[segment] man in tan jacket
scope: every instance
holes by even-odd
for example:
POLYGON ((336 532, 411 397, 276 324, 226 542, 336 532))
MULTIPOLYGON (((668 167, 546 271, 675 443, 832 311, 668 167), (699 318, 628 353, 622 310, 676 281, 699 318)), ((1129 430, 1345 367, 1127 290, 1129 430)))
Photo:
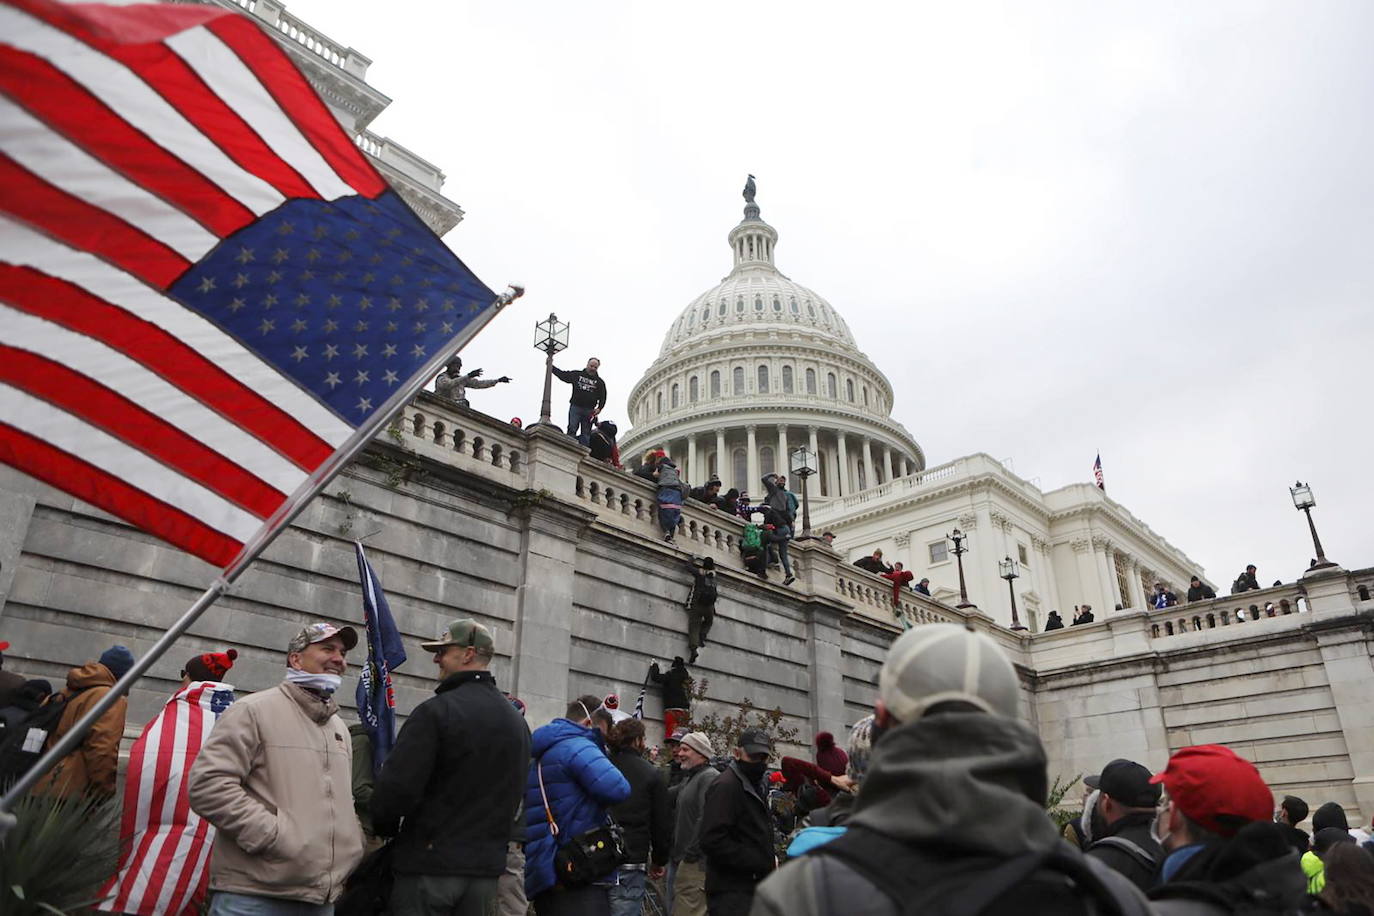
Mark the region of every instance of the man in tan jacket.
POLYGON ((241 698, 223 713, 190 772, 190 807, 218 829, 211 864, 211 916, 329 916, 346 877, 362 857, 364 839, 354 811, 351 789, 351 740, 333 697, 346 669, 345 653, 357 645, 356 630, 318 622, 303 629, 289 642, 287 679, 276 687, 241 698))
MULTIPOLYGON (((67 755, 37 783, 34 791, 64 797, 87 795, 103 798, 115 794, 119 748, 125 726, 127 700, 121 696, 97 721, 75 749, 67 755)), ((99 658, 69 670, 65 689, 47 702, 65 702, 66 706, 57 726, 49 737, 46 746, 50 748, 69 732, 73 727, 114 685, 134 665, 134 657, 128 648, 118 644, 106 650, 99 658)))

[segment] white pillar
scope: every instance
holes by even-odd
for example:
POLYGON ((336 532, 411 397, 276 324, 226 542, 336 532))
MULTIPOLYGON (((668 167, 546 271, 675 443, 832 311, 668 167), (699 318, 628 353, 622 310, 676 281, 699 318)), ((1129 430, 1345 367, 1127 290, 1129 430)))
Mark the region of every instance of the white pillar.
POLYGON ((788 430, 786 424, 779 424, 777 430, 778 439, 777 450, 777 459, 775 465, 775 472, 787 477, 790 473, 790 461, 788 447, 788 430))
POLYGON ((746 428, 747 443, 746 450, 747 475, 748 480, 746 485, 740 489, 751 494, 751 497, 758 495, 752 502, 760 502, 762 498, 760 494, 762 486, 760 479, 756 434, 756 427, 749 424, 746 428))
POLYGON ((1050 609, 1060 611, 1062 616, 1063 611, 1057 583, 1057 577, 1053 564, 1053 548, 1048 542, 1038 541, 1036 548, 1039 554, 1042 567, 1044 571, 1044 580, 1047 584, 1047 599, 1050 603, 1050 609))
POLYGON ((687 438, 687 459, 688 475, 685 480, 691 481, 695 480, 698 486, 704 486, 706 479, 706 475, 698 473, 697 456, 697 440, 695 434, 690 434, 687 438))
POLYGON ((1116 584, 1114 571, 1111 566, 1110 555, 1111 543, 1106 537, 1098 536, 1093 538, 1093 544, 1099 571, 1102 599, 1104 603, 1104 610, 1112 610, 1120 601, 1118 594, 1119 590, 1116 584))
MULTIPOLYGON (((733 472, 732 469, 726 469, 729 458, 726 452, 725 430, 718 428, 715 433, 716 449, 716 460, 717 472, 722 481, 729 480, 733 472)), ((724 487, 728 489, 732 485, 738 484, 731 484, 724 487)))
POLYGON ((838 459, 836 463, 838 475, 836 496, 848 496, 853 490, 851 479, 849 475, 849 468, 845 433, 837 431, 837 453, 838 459))
POLYGON ((808 450, 816 457, 812 460, 819 460, 818 439, 818 427, 811 425, 808 429, 808 450))
POLYGON ((899 476, 904 477, 908 476, 909 470, 907 458, 904 455, 899 458, 899 476))
POLYGON ((891 450, 890 446, 884 444, 883 451, 884 482, 890 482, 893 478, 893 468, 891 450))
MULTIPOLYGON (((1094 611, 1104 610, 1096 605, 1101 600, 1098 596, 1102 593, 1098 581, 1099 572, 1092 550, 1092 543, 1089 535, 1074 539, 1071 543, 1075 556, 1079 579, 1078 588, 1072 598, 1072 605, 1080 605, 1085 602, 1094 605, 1094 611)), ((1071 612, 1071 608, 1064 608, 1063 611, 1071 612)))
POLYGON ((865 488, 875 486, 876 482, 876 478, 872 456, 871 439, 865 435, 862 439, 862 451, 864 474, 864 482, 865 488))
POLYGON ((1136 560, 1131 560, 1127 567, 1128 580, 1127 584, 1132 598, 1132 603, 1133 610, 1150 610, 1150 606, 1141 581, 1140 565, 1136 560))

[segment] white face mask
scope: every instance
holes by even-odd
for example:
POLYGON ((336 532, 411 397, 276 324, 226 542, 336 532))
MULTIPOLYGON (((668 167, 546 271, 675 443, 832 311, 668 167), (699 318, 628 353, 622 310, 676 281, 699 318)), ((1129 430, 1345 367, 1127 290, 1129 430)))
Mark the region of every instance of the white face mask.
POLYGON ((342 682, 342 675, 323 673, 315 674, 294 668, 288 668, 286 680, 302 687, 316 690, 327 695, 331 695, 338 690, 342 682))
POLYGON ((1170 831, 1160 832, 1160 819, 1165 816, 1169 809, 1166 807, 1157 811, 1155 818, 1151 821, 1150 830, 1151 838, 1163 849, 1167 849, 1166 843, 1171 835, 1170 831))

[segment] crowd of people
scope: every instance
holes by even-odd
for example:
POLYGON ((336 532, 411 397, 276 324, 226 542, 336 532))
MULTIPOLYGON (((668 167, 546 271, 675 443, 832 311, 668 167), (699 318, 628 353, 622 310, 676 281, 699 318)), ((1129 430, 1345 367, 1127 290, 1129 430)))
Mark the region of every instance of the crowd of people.
MULTIPOLYGON (((335 912, 463 916, 639 916, 651 891, 676 916, 891 916, 902 913, 1374 914, 1374 839, 1333 800, 1315 808, 1293 794, 1276 801, 1254 765, 1224 745, 1183 747, 1156 773, 1135 760, 1114 759, 1086 779, 1082 810, 1059 827, 1050 811, 1045 749, 1019 714, 1020 678, 995 640, 952 623, 910 629, 893 643, 880 670, 875 711, 852 726, 845 749, 828 733, 816 734, 814 759, 780 756, 767 729, 743 728, 723 743, 690 724, 690 676, 680 656, 666 672, 653 665, 646 680, 664 687, 667 757, 650 744, 643 718, 623 712, 615 695, 573 697, 559 717, 530 731, 523 702, 501 691, 489 669, 495 646, 489 629, 461 618, 422 646, 437 666, 435 695, 416 706, 381 760, 340 719, 336 696, 358 637, 353 628, 322 622, 305 627, 288 643, 282 683, 236 700, 224 679, 237 654, 206 652, 187 661, 180 686, 134 745, 140 779, 126 779, 122 861, 101 892, 100 909, 148 916, 197 911, 207 893, 209 916, 329 916, 335 912), (149 747, 189 696, 206 712, 203 740, 149 747), (155 836, 171 830, 179 853, 175 868, 154 869, 155 836), (150 813, 145 793, 154 771, 162 794, 150 813)), ((35 792, 113 794, 118 741, 126 709, 119 704, 35 792)), ((133 664, 129 650, 117 646, 70 672, 56 735, 79 714, 79 698, 108 687, 133 664)), ((0 720, 33 682, 0 677, 0 720)))

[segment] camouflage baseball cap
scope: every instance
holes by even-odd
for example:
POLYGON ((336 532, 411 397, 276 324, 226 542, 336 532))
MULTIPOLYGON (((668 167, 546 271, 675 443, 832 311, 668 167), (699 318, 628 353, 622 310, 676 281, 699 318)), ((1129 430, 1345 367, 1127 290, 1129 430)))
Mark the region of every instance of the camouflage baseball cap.
POLYGON ((358 639, 357 632, 350 626, 339 627, 326 622, 318 622, 306 626, 295 635, 288 644, 288 652, 301 652, 309 645, 317 643, 337 635, 342 639, 345 651, 351 650, 357 645, 358 639))
POLYGON ((483 625, 471 618, 452 620, 445 629, 439 633, 435 640, 421 643, 421 647, 426 651, 434 652, 449 646, 472 647, 482 650, 494 651, 494 639, 490 630, 483 625))

